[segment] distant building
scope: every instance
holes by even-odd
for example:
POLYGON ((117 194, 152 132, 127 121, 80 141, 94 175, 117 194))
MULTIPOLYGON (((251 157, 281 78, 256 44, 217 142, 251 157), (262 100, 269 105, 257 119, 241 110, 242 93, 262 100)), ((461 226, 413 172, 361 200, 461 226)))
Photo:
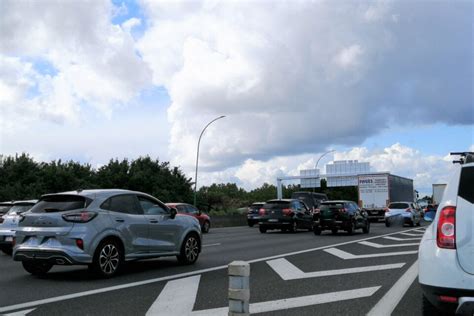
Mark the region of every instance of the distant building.
POLYGON ((358 160, 342 160, 340 161, 335 161, 332 163, 326 165, 326 173, 327 185, 328 187, 351 186, 358 186, 358 174, 370 173, 370 162, 358 162, 358 160))

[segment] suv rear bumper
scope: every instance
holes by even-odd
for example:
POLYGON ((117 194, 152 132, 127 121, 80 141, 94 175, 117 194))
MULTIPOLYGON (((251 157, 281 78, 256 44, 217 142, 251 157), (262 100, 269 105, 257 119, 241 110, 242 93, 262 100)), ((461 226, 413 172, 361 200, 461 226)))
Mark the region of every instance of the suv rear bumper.
POLYGON ((57 250, 45 250, 23 249, 19 249, 14 252, 13 257, 14 261, 23 261, 44 260, 52 264, 57 265, 83 265, 88 264, 92 262, 91 258, 87 255, 79 257, 77 256, 72 256, 63 251, 57 250))
POLYGON ((456 312, 457 315, 473 315, 474 311, 474 290, 469 290, 457 289, 438 287, 427 285, 419 283, 425 296, 435 307, 444 311, 451 312, 456 312), (458 303, 447 303, 440 300, 440 296, 458 297, 458 303))

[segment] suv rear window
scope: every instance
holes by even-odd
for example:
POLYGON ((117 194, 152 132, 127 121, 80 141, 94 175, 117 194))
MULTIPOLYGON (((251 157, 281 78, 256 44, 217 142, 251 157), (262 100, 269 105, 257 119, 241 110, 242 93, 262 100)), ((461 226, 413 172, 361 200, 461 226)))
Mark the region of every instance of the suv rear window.
POLYGON ((273 201, 275 202, 266 203, 263 207, 267 209, 278 208, 289 208, 290 206, 290 202, 284 201, 273 201))
POLYGON ((34 204, 16 204, 9 210, 7 214, 9 215, 20 214, 31 209, 34 204))
POLYGON ((459 185, 458 194, 460 197, 466 200, 471 203, 474 203, 474 190, 473 186, 474 182, 474 167, 469 166, 471 167, 463 167, 461 173, 460 181, 459 185))
POLYGON ((393 209, 405 209, 410 207, 411 206, 407 203, 390 203, 388 207, 388 208, 393 209))
POLYGON ((43 213, 58 212, 67 211, 86 208, 92 201, 91 199, 82 196, 72 195, 53 195, 44 197, 36 204, 29 210, 33 213, 43 213))

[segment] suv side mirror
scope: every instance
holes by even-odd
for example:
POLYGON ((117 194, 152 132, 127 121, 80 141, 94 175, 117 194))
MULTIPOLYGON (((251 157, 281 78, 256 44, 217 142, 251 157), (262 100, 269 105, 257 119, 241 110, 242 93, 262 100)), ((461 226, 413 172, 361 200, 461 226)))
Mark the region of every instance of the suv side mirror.
POLYGON ((173 207, 171 208, 170 209, 170 218, 173 219, 176 217, 177 213, 177 209, 173 207))

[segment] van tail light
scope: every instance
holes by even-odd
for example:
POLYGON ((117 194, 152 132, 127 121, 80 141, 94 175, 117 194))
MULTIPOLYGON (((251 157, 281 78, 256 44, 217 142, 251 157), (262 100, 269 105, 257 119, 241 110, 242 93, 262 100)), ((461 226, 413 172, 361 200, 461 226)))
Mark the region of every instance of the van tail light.
POLYGON ((290 217, 294 215, 292 214, 294 214, 292 209, 290 208, 284 208, 286 209, 282 209, 283 215, 286 216, 290 216, 290 217))
POLYGON ((439 248, 452 249, 456 249, 455 226, 455 217, 456 207, 452 206, 447 206, 442 209, 440 214, 438 223, 437 228, 437 245, 439 248))
POLYGON ((266 210, 263 208, 262 207, 259 211, 259 216, 263 216, 266 215, 266 210))
POLYGON ((76 212, 72 212, 61 215, 63 219, 68 222, 81 223, 85 223, 90 221, 96 217, 97 213, 96 212, 86 211, 80 211, 76 212))

